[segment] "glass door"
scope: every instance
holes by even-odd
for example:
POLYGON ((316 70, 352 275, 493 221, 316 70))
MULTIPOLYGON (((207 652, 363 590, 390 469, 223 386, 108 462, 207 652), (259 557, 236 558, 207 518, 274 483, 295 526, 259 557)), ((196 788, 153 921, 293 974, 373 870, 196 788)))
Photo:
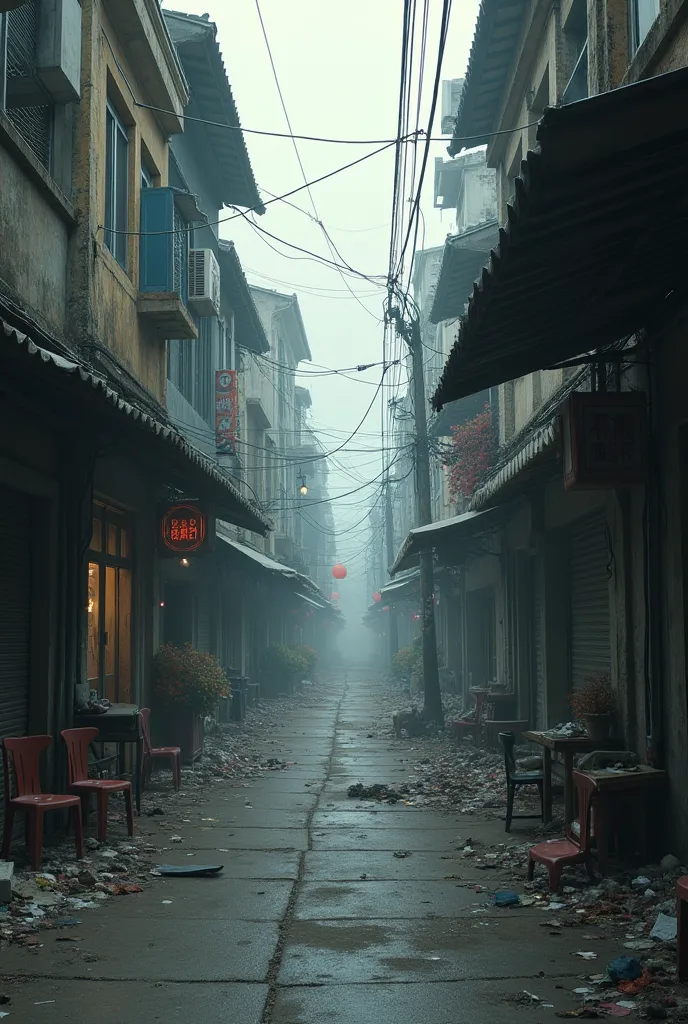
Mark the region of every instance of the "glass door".
POLYGON ((124 512, 94 501, 93 516, 93 530, 89 553, 88 572, 88 686, 114 703, 132 703, 132 573, 131 524, 124 512))

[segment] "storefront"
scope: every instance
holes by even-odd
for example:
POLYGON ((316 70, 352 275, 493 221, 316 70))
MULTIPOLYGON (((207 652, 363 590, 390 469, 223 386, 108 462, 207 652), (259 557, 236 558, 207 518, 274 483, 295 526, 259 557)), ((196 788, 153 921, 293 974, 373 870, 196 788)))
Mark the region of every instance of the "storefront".
POLYGON ((132 517, 122 510, 95 500, 93 504, 93 529, 88 554, 88 631, 87 676, 89 688, 114 703, 131 703, 133 697, 132 682, 133 569, 134 563, 132 517))
POLYGON ((611 669, 609 588, 612 577, 611 563, 612 559, 608 537, 607 517, 605 509, 601 509, 577 521, 570 528, 569 571, 570 617, 569 648, 571 690, 578 689, 590 675, 610 675, 611 669))

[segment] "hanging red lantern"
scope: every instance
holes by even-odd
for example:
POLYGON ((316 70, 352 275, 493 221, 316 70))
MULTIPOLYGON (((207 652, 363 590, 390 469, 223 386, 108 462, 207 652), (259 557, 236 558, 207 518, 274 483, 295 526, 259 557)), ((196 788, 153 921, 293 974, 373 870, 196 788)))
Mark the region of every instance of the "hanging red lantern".
POLYGON ((388 606, 384 606, 382 609, 383 612, 388 612, 390 611, 390 607, 388 606))
POLYGON ((412 621, 419 621, 420 619, 420 614, 418 613, 412 613, 411 617, 412 621))
POLYGON ((339 592, 335 591, 333 591, 330 596, 330 600, 339 600, 340 596, 339 592))
POLYGON ((336 579, 341 580, 347 577, 348 572, 345 566, 339 563, 337 563, 332 569, 332 576, 336 579))
POLYGON ((378 603, 382 601, 382 597, 381 593, 378 591, 372 594, 374 603, 378 603))

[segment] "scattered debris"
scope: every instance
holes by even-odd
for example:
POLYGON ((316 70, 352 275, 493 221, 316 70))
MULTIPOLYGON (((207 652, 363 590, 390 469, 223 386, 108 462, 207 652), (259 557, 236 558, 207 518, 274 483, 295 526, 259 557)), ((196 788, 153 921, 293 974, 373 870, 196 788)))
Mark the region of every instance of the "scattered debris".
POLYGON ((405 859, 411 856, 411 851, 407 850, 398 850, 393 853, 393 856, 398 859, 405 859))

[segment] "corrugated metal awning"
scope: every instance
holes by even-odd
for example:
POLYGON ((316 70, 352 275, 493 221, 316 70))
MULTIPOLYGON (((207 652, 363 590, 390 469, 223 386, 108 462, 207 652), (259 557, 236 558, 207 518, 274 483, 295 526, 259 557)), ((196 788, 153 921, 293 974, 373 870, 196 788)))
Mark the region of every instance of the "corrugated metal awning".
POLYGON ((429 321, 436 324, 446 320, 457 319, 463 315, 472 286, 479 277, 492 249, 497 246, 499 239, 498 222, 495 220, 466 231, 462 235, 447 237, 429 321))
POLYGON ((52 392, 73 397, 82 409, 85 420, 115 416, 118 426, 117 439, 123 451, 128 448, 155 456, 161 479, 187 490, 198 489, 199 496, 217 505, 218 513, 236 526, 264 535, 271 529, 271 524, 254 504, 248 501, 214 462, 191 444, 173 427, 157 419, 142 407, 124 399, 104 378, 97 375, 84 365, 38 345, 26 334, 0 318, 0 341, 12 344, 1 352, 5 374, 20 373, 22 381, 27 375, 27 362, 34 387, 40 382, 52 392))
MULTIPOLYGON (((412 530, 407 536, 390 571, 393 576, 417 563, 419 554, 424 551, 433 550, 450 559, 457 556, 457 543, 469 540, 492 530, 503 514, 500 508, 490 508, 479 512, 471 511, 458 516, 433 523, 412 530)), ((459 564, 455 561, 447 561, 449 565, 459 564)))
POLYGON ((395 581, 387 584, 380 589, 380 593, 383 603, 388 600, 395 600, 415 596, 419 593, 420 575, 419 570, 415 569, 403 576, 399 576, 395 581))
POLYGON ((554 417, 549 423, 534 431, 523 442, 497 470, 493 472, 483 484, 476 489, 471 500, 471 508, 475 511, 479 511, 503 497, 510 484, 518 482, 520 488, 523 484, 525 477, 541 469, 543 462, 548 459, 552 461, 559 449, 558 418, 554 417))
POLYGON ((688 67, 558 108, 547 108, 538 129, 536 150, 528 153, 516 185, 516 199, 498 245, 473 292, 432 402, 437 410, 446 403, 618 341, 646 326, 670 291, 684 288, 688 266, 684 227, 688 212, 688 67))

